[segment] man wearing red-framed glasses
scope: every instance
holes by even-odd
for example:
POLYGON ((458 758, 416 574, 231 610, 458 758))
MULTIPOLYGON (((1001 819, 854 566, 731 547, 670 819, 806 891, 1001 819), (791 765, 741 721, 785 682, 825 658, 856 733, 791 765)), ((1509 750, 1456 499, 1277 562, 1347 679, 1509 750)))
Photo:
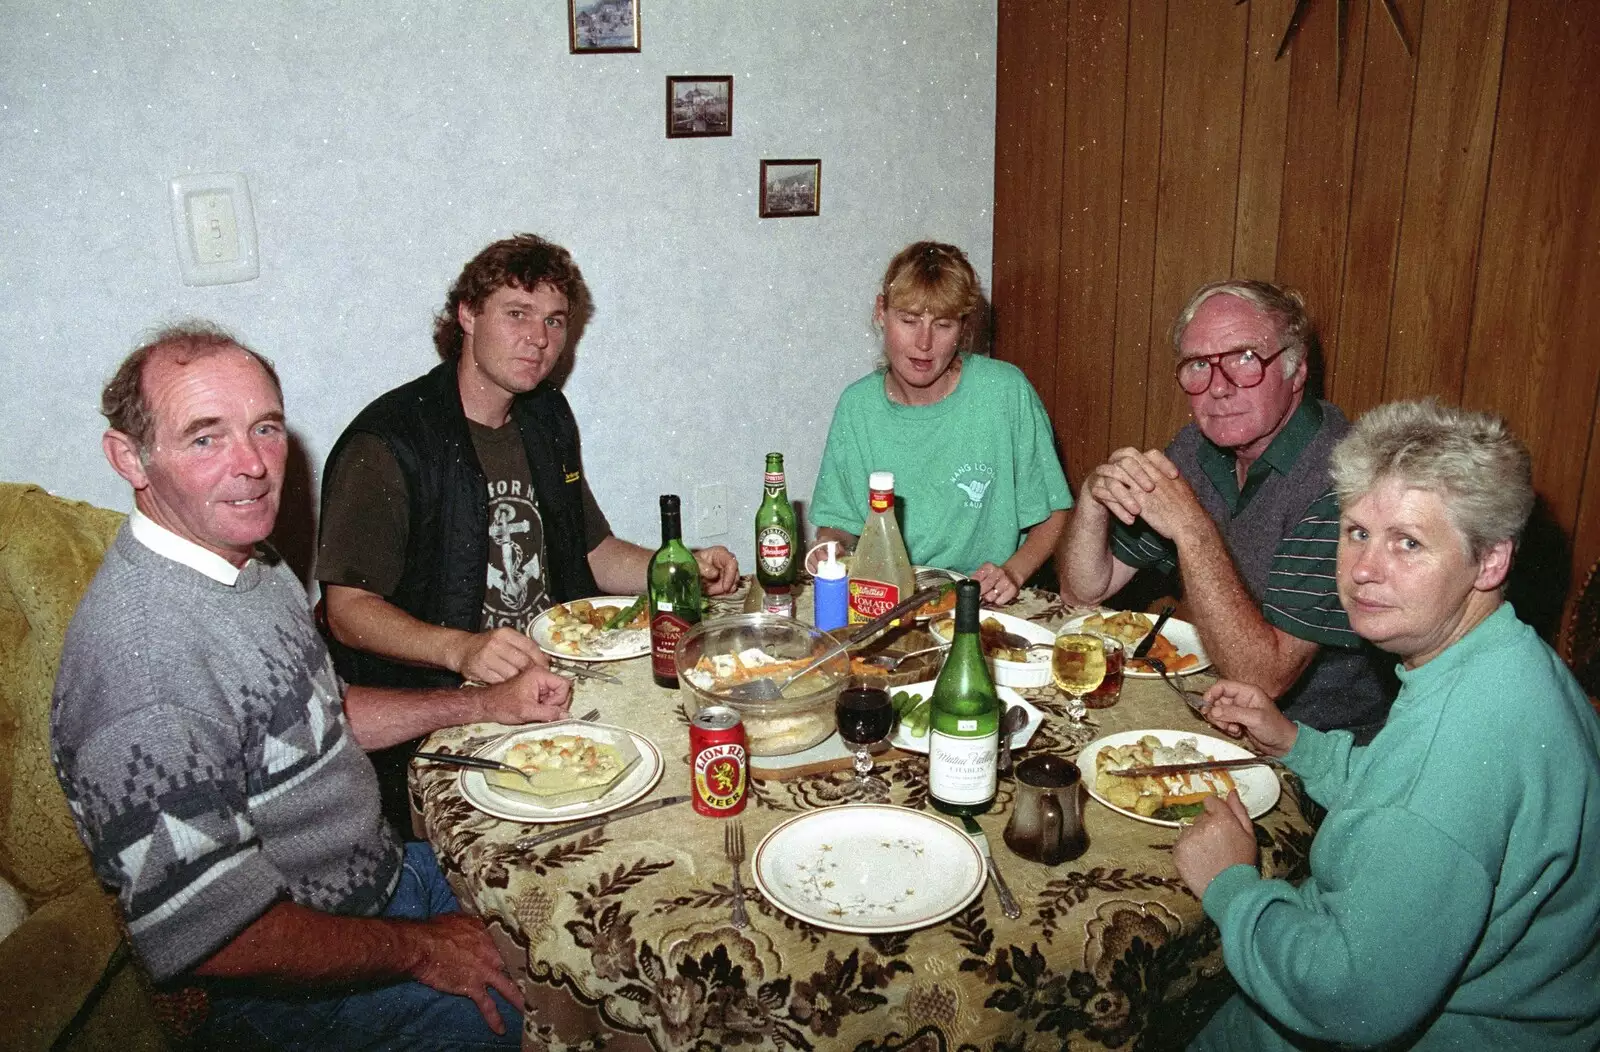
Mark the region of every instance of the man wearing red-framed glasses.
POLYGON ((1299 293, 1261 281, 1231 280, 1208 284, 1195 293, 1172 327, 1176 382, 1188 398, 1193 419, 1163 451, 1121 448, 1085 479, 1075 515, 1058 554, 1062 591, 1069 599, 1095 605, 1122 589, 1143 568, 1179 576, 1186 607, 1219 674, 1261 686, 1290 717, 1322 730, 1350 729, 1362 744, 1380 729, 1395 691, 1388 661, 1354 635, 1337 597, 1334 572, 1339 517, 1328 479, 1327 456, 1350 425, 1335 405, 1304 397, 1313 328, 1299 293))

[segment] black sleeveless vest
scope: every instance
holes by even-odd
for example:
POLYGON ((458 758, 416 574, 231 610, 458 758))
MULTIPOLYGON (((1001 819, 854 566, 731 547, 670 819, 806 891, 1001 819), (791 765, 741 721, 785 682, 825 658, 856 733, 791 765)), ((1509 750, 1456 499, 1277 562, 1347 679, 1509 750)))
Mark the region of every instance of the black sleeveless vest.
MULTIPOLYGON (((407 487, 408 535, 404 572, 390 602, 423 622, 475 632, 481 623, 486 586, 488 509, 487 481, 476 455, 458 391, 456 362, 446 361, 428 373, 379 397, 362 411, 346 429, 329 455, 323 477, 324 503, 331 470, 352 435, 365 432, 381 438, 394 453, 407 487)), ((577 424, 566 399, 558 390, 543 384, 513 400, 511 413, 521 433, 543 523, 548 591, 560 603, 599 592, 587 562, 577 424)), ((462 681, 455 673, 400 664, 329 641, 338 672, 348 683, 372 686, 454 686, 462 681)))

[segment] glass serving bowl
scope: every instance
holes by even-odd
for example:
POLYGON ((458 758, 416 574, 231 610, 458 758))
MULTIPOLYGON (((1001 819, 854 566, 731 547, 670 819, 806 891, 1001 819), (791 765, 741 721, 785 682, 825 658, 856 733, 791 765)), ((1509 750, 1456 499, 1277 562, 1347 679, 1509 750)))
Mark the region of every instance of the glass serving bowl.
MULTIPOLYGON (((764 613, 745 613, 706 621, 690 629, 677 643, 675 659, 684 710, 687 716, 708 705, 728 705, 740 713, 743 723, 751 756, 779 756, 802 751, 823 741, 835 731, 834 706, 840 691, 849 683, 848 654, 840 653, 786 689, 784 698, 770 702, 740 701, 718 691, 719 684, 708 687, 695 684, 694 671, 701 661, 758 650, 780 661, 800 660, 817 655, 835 642, 833 636, 797 619, 764 613)), ((789 672, 779 672, 773 677, 781 681, 789 672)))

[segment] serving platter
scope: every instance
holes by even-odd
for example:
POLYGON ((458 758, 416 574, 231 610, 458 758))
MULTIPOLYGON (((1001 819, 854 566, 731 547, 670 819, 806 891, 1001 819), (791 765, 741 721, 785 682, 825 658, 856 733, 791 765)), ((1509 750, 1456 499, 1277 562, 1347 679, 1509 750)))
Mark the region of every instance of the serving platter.
MULTIPOLYGON (((1017 750, 1025 747, 1044 720, 1044 713, 1010 687, 996 686, 996 692, 1002 705, 1002 712, 1014 705, 1019 705, 1028 713, 1028 721, 1023 727, 1012 734, 1012 749, 1017 750)), ((929 736, 913 737, 897 718, 894 731, 888 743, 900 751, 925 754, 929 752, 929 736)), ((913 694, 919 694, 925 699, 931 697, 936 680, 930 680, 898 687, 890 688, 891 695, 904 691, 913 694)))
MULTIPOLYGON (((1123 746, 1137 741, 1145 735, 1153 736, 1165 746, 1172 746, 1181 738, 1193 738, 1199 751, 1215 760, 1243 759, 1255 755, 1235 743, 1198 732, 1161 729, 1145 729, 1120 732, 1104 736, 1084 746, 1076 761, 1090 796, 1109 809, 1134 820, 1150 824, 1177 828, 1181 823, 1142 815, 1111 803, 1096 791, 1095 786, 1098 754, 1103 748, 1123 746)), ((1234 769, 1230 771, 1240 798, 1251 818, 1256 818, 1271 810, 1281 797, 1281 787, 1275 769, 1265 766, 1234 769)))
POLYGON ((466 769, 459 774, 459 787, 464 798, 479 810, 504 820, 535 824, 556 823, 600 815, 633 802, 648 793, 660 779, 663 768, 662 756, 658 748, 646 737, 621 727, 574 720, 563 720, 512 731, 486 744, 474 755, 501 761, 514 745, 522 741, 574 734, 613 744, 629 739, 639 754, 639 760, 618 783, 596 800, 557 807, 545 807, 529 795, 497 787, 489 783, 482 771, 466 769))
MULTIPOLYGON (((1167 621, 1161 632, 1177 649, 1180 654, 1193 654, 1198 659, 1196 663, 1178 672, 1168 671, 1175 675, 1186 675, 1203 671, 1210 668, 1212 663, 1201 644, 1197 629, 1190 623, 1172 617, 1167 621)), ((1142 670, 1125 665, 1124 674, 1125 678, 1146 679, 1160 679, 1160 674, 1152 670, 1142 670)), ((1069 620, 1063 626, 1063 630, 1080 628, 1090 615, 1085 613, 1069 620)))
MULTIPOLYGON (((557 643, 552 637, 551 617, 554 607, 539 615, 528 627, 527 634, 546 654, 573 661, 598 662, 625 660, 647 655, 651 647, 648 629, 628 630, 638 635, 630 637, 629 645, 597 654, 585 653, 557 643)), ((632 605, 638 596, 595 596, 586 601, 597 608, 621 609, 632 605)))
POLYGON ((983 859, 975 843, 952 825, 924 812, 891 805, 852 804, 805 812, 778 825, 756 846, 751 866, 758 889, 775 907, 802 921, 828 930, 870 935, 914 930, 945 920, 967 906, 982 890, 986 877, 983 859))

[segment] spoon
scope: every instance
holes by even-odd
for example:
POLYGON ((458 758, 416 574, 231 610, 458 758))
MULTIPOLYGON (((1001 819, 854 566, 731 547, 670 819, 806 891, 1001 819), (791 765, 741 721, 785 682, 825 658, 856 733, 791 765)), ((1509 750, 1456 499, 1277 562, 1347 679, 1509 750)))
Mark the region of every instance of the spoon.
POLYGON ((1012 768, 1011 743, 1012 735, 1026 725, 1028 718, 1027 712, 1021 705, 1013 705, 1005 712, 1001 721, 1000 732, 1001 747, 998 768, 1003 773, 1009 773, 1012 768))
POLYGON ((920 590, 866 624, 857 626, 841 639, 833 636, 833 643, 824 649, 803 666, 779 682, 766 675, 720 689, 720 697, 740 703, 777 701, 783 699, 782 690, 803 676, 890 626, 896 619, 909 614, 940 594, 945 586, 941 585, 920 590))
POLYGON ((865 663, 892 673, 903 663, 909 659, 930 653, 943 651, 947 649, 948 643, 924 648, 901 654, 876 654, 860 659, 865 663))

